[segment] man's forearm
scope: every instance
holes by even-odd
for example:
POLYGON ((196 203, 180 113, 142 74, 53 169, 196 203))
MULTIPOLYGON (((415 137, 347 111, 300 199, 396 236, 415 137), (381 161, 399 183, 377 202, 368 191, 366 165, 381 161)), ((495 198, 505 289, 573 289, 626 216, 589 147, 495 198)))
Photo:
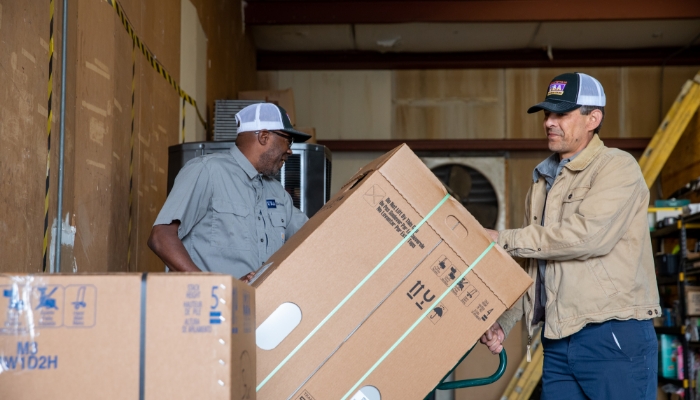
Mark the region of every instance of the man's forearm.
POLYGON ((174 222, 169 225, 158 225, 154 226, 148 241, 148 245, 155 254, 172 270, 180 272, 201 272, 201 270, 195 265, 178 236, 178 232, 179 222, 174 222))

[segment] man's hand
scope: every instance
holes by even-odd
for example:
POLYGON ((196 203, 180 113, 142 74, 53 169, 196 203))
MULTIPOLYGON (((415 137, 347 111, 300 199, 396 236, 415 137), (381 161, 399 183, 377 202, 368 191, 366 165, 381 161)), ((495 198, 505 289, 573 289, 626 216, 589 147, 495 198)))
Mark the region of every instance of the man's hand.
POLYGON ((493 354, 498 354, 504 349, 502 344, 505 339, 505 334, 499 323, 495 322, 486 332, 481 338, 480 341, 481 343, 486 345, 493 354))
POLYGON ((498 231, 487 229, 486 230, 487 232, 491 237, 494 242, 497 242, 498 240, 499 235, 498 231))
POLYGON ((240 281, 247 283, 255 276, 255 272, 251 272, 240 278, 240 281))

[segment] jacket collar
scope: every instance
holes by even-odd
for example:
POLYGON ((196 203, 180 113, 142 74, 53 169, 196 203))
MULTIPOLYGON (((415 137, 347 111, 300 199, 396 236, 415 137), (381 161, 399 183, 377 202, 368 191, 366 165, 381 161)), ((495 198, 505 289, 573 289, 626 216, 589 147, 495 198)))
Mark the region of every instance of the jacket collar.
POLYGON ((586 148, 579 153, 574 160, 565 165, 565 169, 566 168, 572 171, 580 171, 585 169, 598 155, 605 147, 603 141, 601 141, 597 134, 594 134, 593 138, 586 148))
POLYGON ((240 151, 235 144, 232 144, 230 152, 234 159, 239 165, 246 173, 251 180, 260 174, 259 173, 245 155, 240 151))

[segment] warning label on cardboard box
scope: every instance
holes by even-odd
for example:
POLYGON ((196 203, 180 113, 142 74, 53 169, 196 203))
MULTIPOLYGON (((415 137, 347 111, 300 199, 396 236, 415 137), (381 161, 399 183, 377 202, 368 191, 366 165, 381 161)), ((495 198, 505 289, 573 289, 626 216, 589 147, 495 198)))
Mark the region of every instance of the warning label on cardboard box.
MULTIPOLYGON (((381 216, 403 239, 413 230, 416 222, 411 220, 400 207, 395 204, 379 185, 373 185, 364 195, 365 199, 381 216)), ((410 247, 424 249, 425 245, 417 236, 419 230, 416 230, 407 242, 410 247)))
MULTIPOLYGON (((444 255, 442 255, 432 264, 431 269, 440 279, 448 287, 463 273, 444 255)), ((452 292, 460 301, 463 305, 468 306, 479 296, 479 291, 465 278, 463 278, 453 287, 452 292)))
POLYGON ((97 302, 97 288, 92 285, 73 284, 68 286, 58 285, 44 285, 30 286, 10 285, 0 286, 0 334, 9 334, 14 335, 27 333, 32 329, 59 328, 63 327, 74 328, 89 328, 94 326, 96 322, 97 302))

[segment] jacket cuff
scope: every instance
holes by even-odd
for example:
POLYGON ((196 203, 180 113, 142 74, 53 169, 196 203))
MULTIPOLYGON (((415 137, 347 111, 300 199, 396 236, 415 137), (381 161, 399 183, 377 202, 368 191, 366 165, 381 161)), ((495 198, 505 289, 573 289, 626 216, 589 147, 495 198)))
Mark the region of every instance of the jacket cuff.
POLYGON ((505 230, 499 231, 499 235, 497 243, 505 250, 509 253, 513 252, 516 247, 515 243, 515 239, 518 229, 513 229, 511 230, 505 230))
POLYGON ((500 317, 497 321, 500 325, 504 333, 506 338, 508 337, 509 333, 512 329, 519 319, 520 318, 515 318, 512 316, 507 312, 500 317))

